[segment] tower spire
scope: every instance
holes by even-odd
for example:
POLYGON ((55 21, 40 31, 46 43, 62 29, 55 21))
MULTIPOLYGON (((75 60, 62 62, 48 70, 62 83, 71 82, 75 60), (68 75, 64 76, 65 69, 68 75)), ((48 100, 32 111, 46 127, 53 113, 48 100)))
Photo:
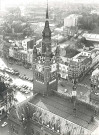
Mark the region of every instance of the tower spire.
POLYGON ((47 0, 47 4, 46 15, 46 19, 48 19, 49 18, 48 13, 48 0, 47 0))

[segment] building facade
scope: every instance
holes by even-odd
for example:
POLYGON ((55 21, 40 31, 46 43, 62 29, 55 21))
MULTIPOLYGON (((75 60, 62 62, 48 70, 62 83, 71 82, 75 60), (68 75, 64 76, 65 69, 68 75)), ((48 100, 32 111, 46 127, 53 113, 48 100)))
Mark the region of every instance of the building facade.
POLYGON ((64 27, 69 27, 73 26, 74 27, 78 25, 78 20, 80 16, 81 18, 81 15, 72 14, 70 15, 65 18, 64 19, 64 27))
POLYGON ((32 65, 33 61, 33 49, 28 49, 27 56, 27 63, 28 63, 32 65))
POLYGON ((81 15, 72 14, 70 15, 65 18, 64 19, 64 35, 65 37, 70 36, 75 36, 73 35, 77 34, 78 30, 78 21, 81 16, 81 15))
POLYGON ((70 61, 68 69, 68 77, 71 79, 77 80, 77 82, 83 77, 84 77, 85 74, 90 70, 92 62, 92 57, 91 59, 90 53, 84 52, 82 52, 80 53, 73 57, 74 58, 70 61))
POLYGON ((14 103, 13 94, 13 90, 11 88, 7 88, 4 82, 2 81, 0 81, 0 89, 1 87, 0 91, 1 89, 0 96, 0 117, 2 117, 6 115, 6 114, 13 105, 14 103))
POLYGON ((24 49, 24 51, 27 51, 29 49, 33 49, 33 47, 35 44, 35 38, 31 39, 27 38, 29 39, 24 39, 22 42, 22 46, 24 49))

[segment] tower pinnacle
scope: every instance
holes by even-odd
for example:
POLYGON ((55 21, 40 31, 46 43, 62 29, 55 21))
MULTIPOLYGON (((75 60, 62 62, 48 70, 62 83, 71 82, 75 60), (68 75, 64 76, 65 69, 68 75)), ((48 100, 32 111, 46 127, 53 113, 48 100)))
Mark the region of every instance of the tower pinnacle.
POLYGON ((47 0, 47 4, 46 15, 46 19, 48 19, 49 18, 48 13, 48 0, 47 0))

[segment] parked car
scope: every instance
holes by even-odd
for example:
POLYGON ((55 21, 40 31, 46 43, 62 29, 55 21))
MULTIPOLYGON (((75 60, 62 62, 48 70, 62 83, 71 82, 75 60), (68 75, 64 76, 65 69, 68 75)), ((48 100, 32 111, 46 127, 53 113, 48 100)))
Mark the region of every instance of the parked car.
POLYGON ((14 73, 15 75, 19 75, 20 74, 18 70, 14 69, 14 73))
POLYGON ((26 90, 25 93, 26 94, 30 93, 30 91, 28 90, 26 90))
POLYGON ((9 123, 5 122, 0 126, 2 127, 4 127, 9 123))

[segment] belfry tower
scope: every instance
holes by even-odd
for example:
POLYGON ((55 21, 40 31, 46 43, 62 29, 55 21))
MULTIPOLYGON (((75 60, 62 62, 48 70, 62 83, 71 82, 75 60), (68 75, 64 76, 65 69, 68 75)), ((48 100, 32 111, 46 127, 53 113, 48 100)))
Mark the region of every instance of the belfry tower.
POLYGON ((58 83, 58 72, 59 68, 58 64, 59 54, 59 47, 56 48, 56 52, 54 54, 52 53, 51 40, 51 31, 49 25, 48 7, 48 6, 48 1, 47 4, 46 17, 44 29, 42 33, 42 42, 41 51, 39 54, 36 48, 36 46, 34 46, 33 51, 33 92, 36 93, 40 93, 44 95, 50 95, 53 90, 57 91, 58 83))

